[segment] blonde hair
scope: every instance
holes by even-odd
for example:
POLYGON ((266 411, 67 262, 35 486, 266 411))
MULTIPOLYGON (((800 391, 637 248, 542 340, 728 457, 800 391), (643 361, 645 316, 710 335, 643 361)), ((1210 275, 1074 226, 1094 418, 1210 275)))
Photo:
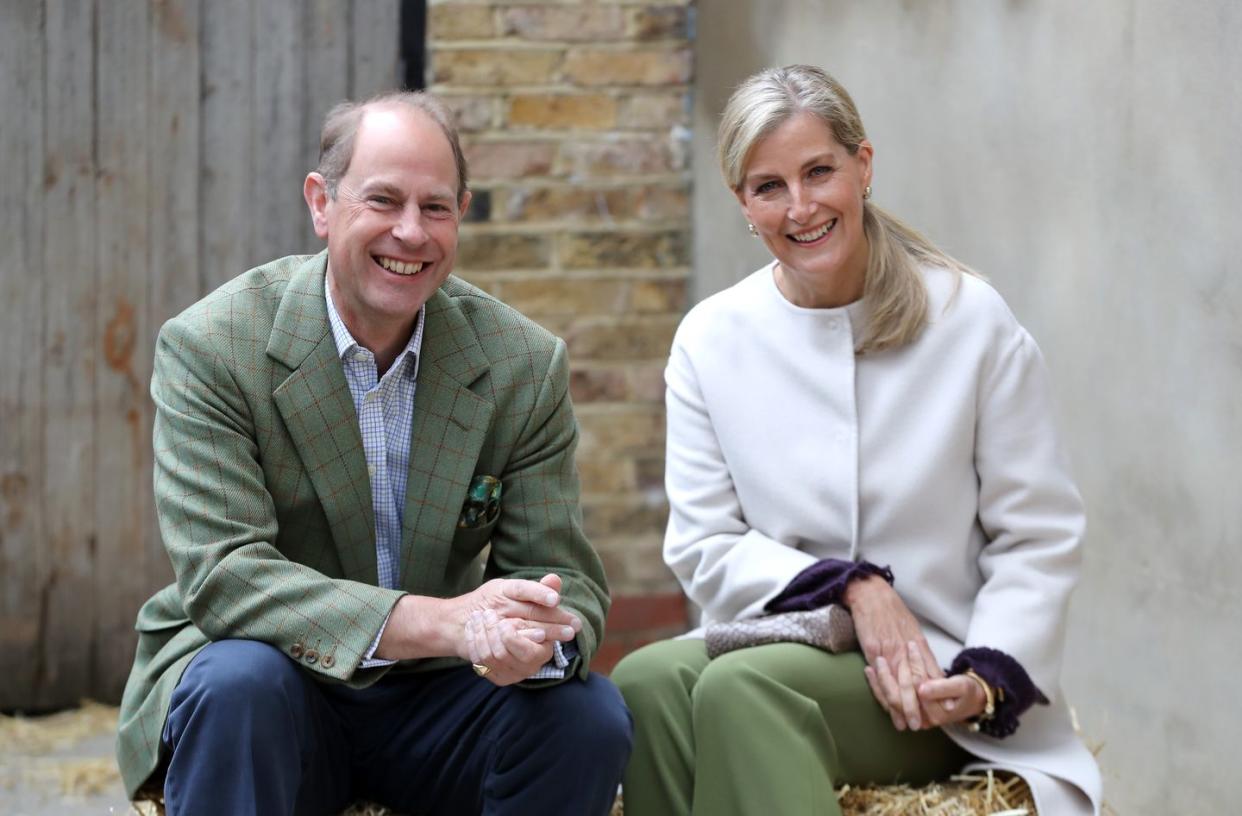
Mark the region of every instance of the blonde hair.
POLYGON ((329 196, 335 199, 339 182, 347 172, 352 159, 354 142, 364 114, 369 108, 393 105, 404 105, 424 113, 440 128, 448 141, 454 158, 457 175, 457 194, 459 201, 468 189, 468 171, 458 132, 450 110, 435 95, 421 91, 388 91, 376 95, 362 102, 347 101, 337 104, 327 113, 321 133, 319 159, 317 170, 324 178, 329 196))
MULTIPOLYGON (((823 69, 806 65, 792 65, 762 71, 745 80, 734 92, 725 107, 718 131, 718 156, 725 183, 736 192, 741 189, 748 157, 757 143, 794 115, 806 111, 826 123, 836 140, 854 156, 866 136, 857 108, 845 88, 823 69)), ((868 325, 856 351, 861 353, 899 348, 915 340, 927 324, 928 295, 918 266, 925 264, 938 266, 961 273, 974 274, 970 269, 939 249, 928 239, 870 201, 863 200, 863 229, 869 245, 863 292, 868 312, 868 325)))

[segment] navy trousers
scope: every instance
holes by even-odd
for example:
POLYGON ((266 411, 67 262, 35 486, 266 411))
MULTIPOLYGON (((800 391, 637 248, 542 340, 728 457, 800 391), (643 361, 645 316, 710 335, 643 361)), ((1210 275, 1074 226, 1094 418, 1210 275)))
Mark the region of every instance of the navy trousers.
POLYGON ((337 814, 357 798, 377 802, 403 814, 513 814, 523 816, 601 816, 608 813, 632 746, 632 720, 616 687, 599 674, 541 689, 499 688, 465 668, 410 674, 391 674, 362 690, 318 682, 277 649, 256 641, 226 640, 209 644, 191 663, 174 692, 163 735, 168 754, 164 787, 168 816, 240 814, 337 814))

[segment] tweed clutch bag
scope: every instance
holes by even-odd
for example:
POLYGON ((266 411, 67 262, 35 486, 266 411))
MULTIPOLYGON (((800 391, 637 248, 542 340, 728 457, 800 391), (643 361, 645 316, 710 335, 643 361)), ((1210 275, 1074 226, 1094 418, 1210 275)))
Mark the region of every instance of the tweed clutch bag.
POLYGON ((705 638, 709 658, 714 658, 727 652, 742 648, 780 642, 802 643, 833 653, 855 650, 858 644, 851 615, 843 606, 831 604, 813 610, 782 613, 727 623, 710 624, 706 629, 705 638))

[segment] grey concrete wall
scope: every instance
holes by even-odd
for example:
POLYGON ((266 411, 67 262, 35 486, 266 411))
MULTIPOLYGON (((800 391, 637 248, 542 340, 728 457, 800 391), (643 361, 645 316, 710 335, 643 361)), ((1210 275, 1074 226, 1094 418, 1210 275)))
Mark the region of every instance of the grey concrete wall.
POLYGON ((1055 382, 1057 413, 1090 513, 1085 574, 1074 604, 1064 683, 1089 742, 1100 746, 1108 801, 1122 814, 1206 814, 1236 812, 1237 740, 1242 729, 1238 692, 1242 668, 1242 325, 1242 46, 1242 5, 1228 0, 1195 3, 1056 0, 1052 2, 813 2, 809 0, 704 0, 699 7, 694 161, 696 294, 700 298, 740 278, 767 259, 718 177, 713 144, 718 113, 733 86, 753 70, 769 65, 811 61, 833 71, 853 93, 875 147, 875 198, 989 277, 1044 348, 1055 382))

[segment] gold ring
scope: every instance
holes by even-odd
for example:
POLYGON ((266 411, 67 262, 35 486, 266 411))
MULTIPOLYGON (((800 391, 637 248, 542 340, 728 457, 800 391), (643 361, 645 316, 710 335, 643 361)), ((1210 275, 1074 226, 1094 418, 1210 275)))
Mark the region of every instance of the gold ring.
POLYGON ((477 676, 484 677, 488 675, 491 671, 490 667, 481 664, 473 663, 472 667, 477 676))

